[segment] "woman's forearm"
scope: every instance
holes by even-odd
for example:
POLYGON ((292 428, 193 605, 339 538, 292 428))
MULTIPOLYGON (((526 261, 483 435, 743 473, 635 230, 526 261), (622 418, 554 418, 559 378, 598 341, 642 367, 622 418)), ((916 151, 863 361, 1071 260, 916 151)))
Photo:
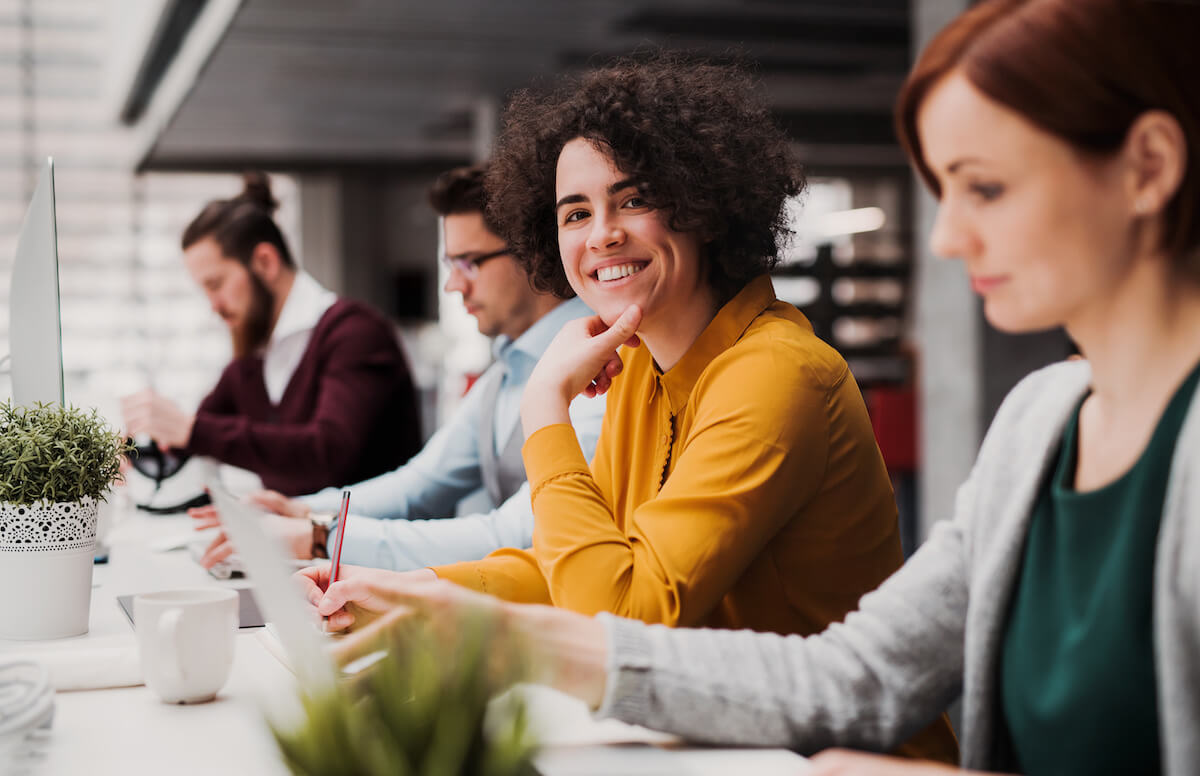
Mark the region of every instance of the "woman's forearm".
POLYGON ((567 395, 568 391, 562 386, 530 381, 526 386, 521 402, 520 413, 524 436, 527 440, 538 430, 549 425, 562 424, 570 424, 569 405, 575 395, 567 395))
POLYGON ((532 650, 534 680, 580 698, 592 708, 598 707, 603 699, 606 685, 606 670, 608 651, 606 628, 597 619, 565 610, 547 606, 504 604, 506 618, 513 633, 532 650))

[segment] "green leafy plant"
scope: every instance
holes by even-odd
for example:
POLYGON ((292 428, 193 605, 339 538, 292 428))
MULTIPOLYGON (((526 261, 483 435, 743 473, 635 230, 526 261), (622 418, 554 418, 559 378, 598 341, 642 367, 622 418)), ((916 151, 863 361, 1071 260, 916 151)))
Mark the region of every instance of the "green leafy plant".
POLYGON ((497 655, 489 652, 486 628, 464 628, 456 650, 447 651, 427 629, 407 628, 402 638, 392 638, 387 655, 366 671, 366 676, 351 685, 343 683, 326 692, 302 695, 304 723, 287 731, 273 725, 274 734, 289 769, 298 776, 534 776, 534 745, 528 731, 525 708, 518 700, 489 707, 489 700, 516 677, 510 661, 501 672, 497 655))
POLYGON ((40 403, 35 407, 14 406, 10 401, 0 402, 0 502, 28 505, 43 500, 50 502, 75 502, 86 496, 102 501, 110 485, 120 477, 120 457, 133 449, 121 436, 111 429, 95 410, 88 412, 76 408, 40 403))

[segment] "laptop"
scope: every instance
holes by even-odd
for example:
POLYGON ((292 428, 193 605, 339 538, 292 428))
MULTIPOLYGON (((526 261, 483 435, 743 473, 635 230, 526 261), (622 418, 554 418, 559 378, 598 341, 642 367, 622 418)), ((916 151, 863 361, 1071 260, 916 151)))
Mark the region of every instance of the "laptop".
POLYGON ((254 585, 253 592, 266 619, 270 624, 283 647, 294 671, 302 686, 317 691, 334 685, 339 673, 326 647, 326 637, 317 631, 300 589, 292 578, 294 565, 261 526, 261 512, 235 498, 215 477, 209 480, 208 491, 221 516, 222 525, 238 551, 243 565, 254 585))

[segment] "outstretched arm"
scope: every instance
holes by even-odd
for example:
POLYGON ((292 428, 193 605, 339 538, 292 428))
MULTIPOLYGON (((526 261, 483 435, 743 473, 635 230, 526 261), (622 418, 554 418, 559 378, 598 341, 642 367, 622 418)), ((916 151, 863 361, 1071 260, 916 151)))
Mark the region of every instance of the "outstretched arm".
POLYGON ((383 520, 354 516, 348 521, 343 548, 343 560, 355 564, 399 571, 480 559, 503 547, 528 547, 532 538, 533 518, 527 483, 498 508, 489 512, 444 519, 414 520, 383 520))
POLYGON ((376 572, 374 578, 361 580, 353 569, 349 581, 329 587, 309 583, 309 598, 322 614, 353 621, 338 611, 348 606, 392 612, 391 618, 368 628, 343 646, 350 652, 405 616, 430 619, 437 631, 453 639, 464 619, 491 616, 504 624, 499 633, 529 651, 536 680, 577 696, 606 716, 714 744, 782 746, 812 753, 834 745, 888 751, 935 718, 958 693, 962 682, 963 629, 967 598, 959 525, 944 522, 915 557, 876 591, 863 597, 861 609, 821 634, 808 637, 701 629, 668 628, 602 614, 594 618, 557 608, 506 603, 442 581, 376 572))
POLYGON ((807 637, 710 630, 671 629, 600 615, 609 635, 608 684, 600 714, 706 742, 787 747, 811 753, 834 745, 888 751, 933 720, 960 693, 963 667, 963 642, 968 590, 959 524, 941 523, 919 552, 877 590, 861 598, 860 609, 822 633, 807 637))

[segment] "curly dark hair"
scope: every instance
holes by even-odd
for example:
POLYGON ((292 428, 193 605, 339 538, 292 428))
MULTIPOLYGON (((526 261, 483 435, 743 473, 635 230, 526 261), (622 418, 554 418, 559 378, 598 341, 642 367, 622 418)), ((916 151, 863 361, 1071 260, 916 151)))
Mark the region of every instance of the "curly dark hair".
POLYGON ((706 241, 705 277, 722 302, 732 297, 750 280, 769 271, 778 261, 779 241, 788 234, 784 202, 804 190, 804 176, 787 136, 756 94, 755 84, 743 69, 700 62, 680 54, 658 54, 648 59, 620 58, 604 68, 560 78, 547 91, 521 90, 510 99, 485 183, 490 214, 537 289, 564 296, 572 293, 561 264, 554 211, 557 160, 564 145, 575 138, 586 138, 611 157, 618 169, 636 182, 641 196, 652 206, 665 212, 670 229, 701 234, 706 241))

